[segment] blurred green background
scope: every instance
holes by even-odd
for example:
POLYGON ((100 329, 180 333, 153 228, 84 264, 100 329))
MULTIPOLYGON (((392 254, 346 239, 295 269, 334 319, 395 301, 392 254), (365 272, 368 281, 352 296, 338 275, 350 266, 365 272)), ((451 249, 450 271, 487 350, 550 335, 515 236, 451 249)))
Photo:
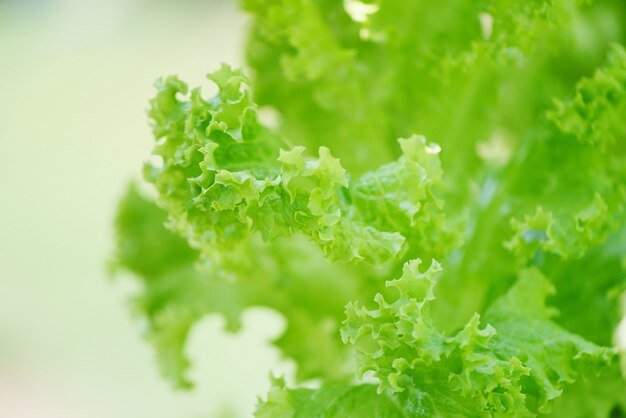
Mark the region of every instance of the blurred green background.
POLYGON ((0 0, 0 174, 2 195, 0 201, 0 417, 39 418, 64 417, 106 418, 250 416, 258 395, 268 391, 267 369, 287 373, 293 367, 280 361, 277 352, 266 343, 280 332, 281 320, 269 311, 248 312, 244 317, 244 332, 234 337, 223 333, 221 319, 209 318, 193 332, 190 353, 195 362, 193 374, 198 387, 191 393, 175 392, 159 375, 151 348, 141 338, 141 324, 130 318, 126 302, 133 291, 128 281, 110 281, 104 268, 113 245, 112 223, 117 203, 129 180, 139 177, 142 162, 149 156, 152 139, 145 112, 155 78, 176 73, 193 84, 204 83, 204 75, 224 62, 240 65, 246 21, 232 1, 116 0, 0 0))

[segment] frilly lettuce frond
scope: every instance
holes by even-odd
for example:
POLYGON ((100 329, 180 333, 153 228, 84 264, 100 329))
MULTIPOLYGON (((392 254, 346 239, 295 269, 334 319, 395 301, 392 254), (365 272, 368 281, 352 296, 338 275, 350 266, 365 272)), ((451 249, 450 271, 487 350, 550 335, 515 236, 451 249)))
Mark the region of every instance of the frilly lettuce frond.
POLYGON ((199 89, 192 90, 188 98, 182 98, 187 92, 187 86, 176 78, 163 79, 157 83, 158 95, 151 103, 150 114, 157 143, 154 152, 158 163, 146 165, 146 178, 155 185, 160 196, 159 205, 169 212, 170 227, 188 239, 191 244, 209 257, 218 259, 220 250, 229 248, 249 238, 258 231, 266 242, 299 233, 315 241, 329 258, 337 260, 364 260, 377 263, 396 257, 403 249, 407 238, 433 240, 424 231, 442 229, 441 202, 437 199, 435 189, 442 183, 437 148, 418 135, 399 140, 401 155, 397 160, 352 180, 337 158, 332 157, 328 148, 319 147, 317 158, 308 157, 303 146, 291 147, 259 122, 245 76, 224 65, 221 70, 209 76, 219 87, 219 94, 208 100, 203 99, 199 89), (431 223, 437 223, 437 228, 429 228, 431 223))

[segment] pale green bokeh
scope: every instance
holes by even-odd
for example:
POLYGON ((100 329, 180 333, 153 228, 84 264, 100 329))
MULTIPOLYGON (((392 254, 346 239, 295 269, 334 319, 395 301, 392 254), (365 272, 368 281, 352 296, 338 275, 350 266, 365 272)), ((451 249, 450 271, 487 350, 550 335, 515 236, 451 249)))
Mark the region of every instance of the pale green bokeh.
POLYGON ((267 392, 267 369, 284 370, 290 366, 279 363, 278 354, 264 343, 277 334, 281 325, 276 316, 263 311, 244 316, 245 331, 236 337, 223 335, 220 320, 210 319, 195 332, 190 351, 197 364, 193 374, 199 384, 195 393, 175 393, 159 375, 151 348, 141 340, 139 323, 131 321, 125 301, 133 290, 108 280, 104 267, 113 245, 112 221, 118 200, 128 180, 139 177, 142 162, 149 154, 152 140, 145 112, 148 98, 153 94, 152 83, 159 76, 177 73, 195 83, 204 83, 204 74, 218 67, 220 62, 240 63, 245 21, 233 2, 117 1, 60 0, 0 3, 0 177, 2 194, 0 212, 0 417, 8 403, 21 408, 28 403, 31 416, 45 418, 58 416, 140 418, 217 416, 220 411, 231 410, 244 416, 249 415, 259 394, 267 392))

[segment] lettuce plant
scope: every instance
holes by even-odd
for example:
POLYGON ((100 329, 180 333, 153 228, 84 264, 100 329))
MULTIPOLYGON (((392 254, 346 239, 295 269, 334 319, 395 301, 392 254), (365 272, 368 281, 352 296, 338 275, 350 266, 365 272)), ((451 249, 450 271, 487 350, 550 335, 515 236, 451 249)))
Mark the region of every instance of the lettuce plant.
POLYGON ((255 417, 626 417, 626 392, 615 331, 622 317, 620 304, 626 278, 626 4, 620 0, 447 0, 436 4, 422 0, 241 0, 251 19, 245 71, 224 65, 208 76, 217 89, 212 97, 174 77, 159 79, 149 113, 156 142, 143 176, 156 192, 152 200, 131 187, 118 208, 116 266, 136 274, 143 286, 134 307, 148 324, 148 339, 155 347, 163 375, 179 387, 190 387, 185 345, 191 327, 207 314, 223 315, 229 331, 238 331, 241 312, 256 305, 273 309, 286 319, 286 330, 273 344, 297 364, 296 382, 321 381, 317 389, 288 387, 282 378, 272 378, 271 390, 258 405, 255 417))

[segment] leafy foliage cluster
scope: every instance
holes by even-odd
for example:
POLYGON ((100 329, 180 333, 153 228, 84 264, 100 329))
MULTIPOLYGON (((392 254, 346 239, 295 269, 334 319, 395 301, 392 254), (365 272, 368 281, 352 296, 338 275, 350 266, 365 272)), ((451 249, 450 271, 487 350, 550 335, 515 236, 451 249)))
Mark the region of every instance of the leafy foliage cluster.
POLYGON ((208 77, 220 90, 209 99, 174 76, 160 79, 149 111, 156 143, 144 177, 156 189, 156 201, 144 196, 132 185, 118 208, 116 266, 136 274, 143 287, 133 306, 144 317, 164 375, 179 387, 190 387, 185 342, 192 326, 207 314, 222 314, 230 331, 238 330, 241 312, 256 305, 271 308, 286 318, 286 330, 273 344, 297 364, 297 381, 321 380, 319 389, 289 388, 278 378, 256 412, 257 417, 612 417, 626 415, 626 387, 613 334, 622 316, 620 298, 626 283, 626 17, 626 5, 620 0, 447 0, 440 4, 421 0, 242 0, 241 5, 252 17, 246 55, 250 77, 226 65, 208 77))

